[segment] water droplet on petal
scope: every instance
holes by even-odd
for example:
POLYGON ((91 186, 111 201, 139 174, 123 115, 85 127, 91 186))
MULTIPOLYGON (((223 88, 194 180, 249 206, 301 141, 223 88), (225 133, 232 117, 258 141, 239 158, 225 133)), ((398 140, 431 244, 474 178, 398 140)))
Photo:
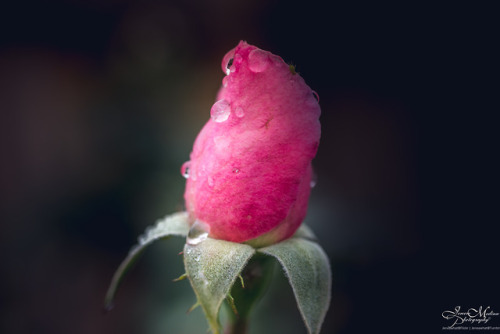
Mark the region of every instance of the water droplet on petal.
POLYGON ((191 163, 190 161, 186 161, 182 166, 181 169, 181 173, 184 178, 188 179, 189 177, 189 171, 191 163))
POLYGON ((241 107, 237 107, 235 110, 235 115, 240 118, 244 117, 245 113, 244 109, 241 107))
POLYGON ((312 91, 312 93, 318 103, 319 103, 319 99, 320 101, 319 96, 315 91, 314 91, 312 91))
POLYGON ((228 84, 228 78, 226 75, 222 80, 222 84, 224 88, 226 88, 228 84))
POLYGON ((263 72, 269 66, 270 62, 269 56, 268 52, 258 49, 254 49, 256 50, 251 51, 248 57, 248 66, 251 71, 254 72, 258 73, 259 72, 263 72))
POLYGON ((236 50, 232 49, 234 50, 229 51, 224 57, 221 64, 222 70, 224 73, 229 74, 228 72, 233 62, 234 55, 234 51, 236 50))
POLYGON ((198 220, 196 220, 190 229, 187 238, 187 244, 192 245, 197 245, 208 238, 209 230, 210 230, 209 225, 205 223, 198 220))
POLYGON ((229 117, 231 110, 230 104, 227 100, 223 99, 214 103, 212 107, 210 112, 212 120, 216 122, 222 122, 226 121, 229 117))
POLYGON ((233 58, 229 59, 225 72, 227 76, 228 76, 236 71, 236 66, 234 65, 241 63, 242 61, 242 56, 239 54, 235 54, 233 58))
POLYGON ((310 183, 310 187, 313 188, 316 186, 317 182, 317 177, 316 173, 313 172, 310 183))
POLYGON ((232 172, 236 174, 237 174, 241 171, 237 168, 233 168, 232 172))

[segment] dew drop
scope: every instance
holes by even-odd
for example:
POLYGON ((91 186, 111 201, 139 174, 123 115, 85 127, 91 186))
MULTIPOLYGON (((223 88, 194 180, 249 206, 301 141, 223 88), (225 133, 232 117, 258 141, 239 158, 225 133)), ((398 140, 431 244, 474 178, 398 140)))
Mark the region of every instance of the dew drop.
POLYGON ((269 66, 270 62, 269 56, 267 52, 259 49, 254 49, 256 50, 251 51, 248 57, 248 66, 251 71, 256 73, 263 72, 269 66))
POLYGON ((229 70, 230 68, 233 63, 235 51, 234 49, 230 51, 223 57, 223 59, 221 64, 222 70, 222 71, 228 75, 230 70, 229 70))
POLYGON ((225 67, 223 69, 226 75, 229 76, 230 74, 235 72, 236 68, 234 65, 242 62, 242 56, 239 54, 234 54, 234 55, 227 59, 227 63, 225 63, 225 67))
POLYGON ((235 110, 235 115, 240 118, 241 118, 245 116, 245 112, 243 108, 241 107, 237 107, 235 110))
MULTIPOLYGON (((227 63, 226 66, 225 70, 225 74, 228 76, 235 71, 235 67, 233 65, 235 62, 235 58, 230 58, 227 63)), ((237 56, 241 59, 241 55, 235 55, 237 56)), ((239 61, 241 62, 241 60, 239 61)))
POLYGON ((317 182, 317 176, 313 171, 313 174, 311 178, 310 185, 311 188, 314 188, 316 186, 317 182))
POLYGON ((237 168, 233 168, 232 172, 236 174, 237 174, 241 171, 237 168))
POLYGON ((312 91, 312 93, 318 103, 319 103, 319 99, 320 101, 319 96, 315 91, 314 91, 312 91))
POLYGON ((187 179, 189 178, 189 171, 191 163, 190 161, 186 161, 182 166, 181 169, 181 173, 184 178, 187 179))
POLYGON ((227 100, 223 99, 214 103, 212 107, 210 112, 212 120, 219 123, 222 122, 226 121, 229 117, 231 110, 230 104, 227 100))
POLYGON ((138 242, 140 245, 144 245, 145 244, 147 240, 146 236, 142 235, 141 234, 138 238, 138 242))
POLYGON ((222 80, 222 84, 224 88, 226 88, 228 84, 228 78, 226 75, 222 80))
POLYGON ((208 238, 209 230, 209 226, 205 223, 202 222, 198 220, 196 220, 190 229, 187 238, 187 244, 192 245, 197 245, 208 238))

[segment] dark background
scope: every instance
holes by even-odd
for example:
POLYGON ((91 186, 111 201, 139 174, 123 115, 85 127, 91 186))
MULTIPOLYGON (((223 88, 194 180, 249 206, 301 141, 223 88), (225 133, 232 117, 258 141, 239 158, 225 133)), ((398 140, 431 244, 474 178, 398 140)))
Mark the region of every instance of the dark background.
MULTIPOLYGON (((498 20, 492 7, 456 2, 436 5, 360 4, 341 5, 324 2, 254 1, 104 1, 63 0, 57 1, 18 1, 2 5, 0 17, 0 333, 204 333, 207 326, 199 309, 186 316, 186 310, 196 301, 187 282, 170 282, 184 271, 178 254, 184 241, 172 240, 153 246, 126 280, 117 298, 117 307, 110 314, 102 315, 102 299, 113 272, 144 228, 165 215, 183 209, 183 180, 178 169, 188 158, 194 139, 207 118, 223 75, 220 68, 221 57, 242 39, 281 56, 297 70, 320 96, 322 140, 314 165, 318 181, 311 198, 307 222, 313 227, 331 260, 334 280, 332 303, 321 333, 424 333, 438 332, 448 324, 440 314, 460 304, 463 308, 489 306, 497 313, 500 309, 498 225, 498 139, 497 120, 498 78, 493 71, 498 59, 493 53, 498 42, 498 20)), ((252 333, 305 333, 287 281, 277 271, 272 291, 264 298, 252 322, 252 333)), ((500 319, 494 318, 489 325, 500 326, 500 319)))

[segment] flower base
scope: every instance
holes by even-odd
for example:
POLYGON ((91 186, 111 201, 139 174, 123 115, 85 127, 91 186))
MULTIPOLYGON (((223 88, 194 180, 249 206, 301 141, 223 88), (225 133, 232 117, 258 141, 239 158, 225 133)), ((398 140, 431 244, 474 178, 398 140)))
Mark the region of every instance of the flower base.
MULTIPOLYGON (((223 301, 227 299, 234 313, 225 333, 245 333, 249 314, 268 286, 276 260, 280 263, 290 283, 308 333, 319 333, 323 321, 330 302, 331 286, 331 272, 328 258, 307 226, 302 225, 293 237, 276 244, 262 248, 257 248, 244 244, 214 239, 208 237, 193 243, 187 242, 184 247, 184 262, 186 273, 180 279, 188 277, 197 298, 197 303, 202 307, 211 330, 215 334, 221 333, 221 326, 219 322, 219 313, 223 301)), ((139 238, 139 244, 133 248, 119 267, 113 278, 105 300, 105 308, 110 309, 118 287, 124 276, 146 247, 155 241, 173 236, 187 236, 189 231, 188 214, 181 212, 167 217, 148 229, 144 236, 139 238)))

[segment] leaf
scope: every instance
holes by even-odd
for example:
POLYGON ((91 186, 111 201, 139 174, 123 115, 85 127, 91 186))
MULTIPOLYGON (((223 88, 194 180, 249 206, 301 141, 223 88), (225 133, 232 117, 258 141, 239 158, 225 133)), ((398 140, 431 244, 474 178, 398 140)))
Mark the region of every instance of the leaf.
POLYGON ((184 248, 184 255, 185 269, 198 300, 204 311, 212 331, 215 334, 219 333, 219 328, 218 315, 221 304, 228 294, 235 281, 246 264, 256 251, 251 246, 225 241, 208 238, 196 245, 186 244, 184 248))
POLYGON ((320 246, 316 243, 305 239, 297 238, 292 238, 279 243, 257 250, 260 252, 273 256, 281 263, 295 295, 299 310, 305 323, 308 333, 313 334, 318 334, 330 303, 331 293, 331 272, 328 258, 320 246))
POLYGON ((165 218, 160 220, 153 226, 148 227, 143 235, 138 238, 139 244, 134 246, 130 251, 128 255, 120 265, 116 271, 113 277, 105 297, 105 310, 110 310, 113 306, 113 301, 119 286, 125 275, 143 252, 147 246, 151 245, 154 241, 172 236, 187 236, 189 229, 188 215, 187 212, 179 212, 174 214, 166 216, 165 218))

